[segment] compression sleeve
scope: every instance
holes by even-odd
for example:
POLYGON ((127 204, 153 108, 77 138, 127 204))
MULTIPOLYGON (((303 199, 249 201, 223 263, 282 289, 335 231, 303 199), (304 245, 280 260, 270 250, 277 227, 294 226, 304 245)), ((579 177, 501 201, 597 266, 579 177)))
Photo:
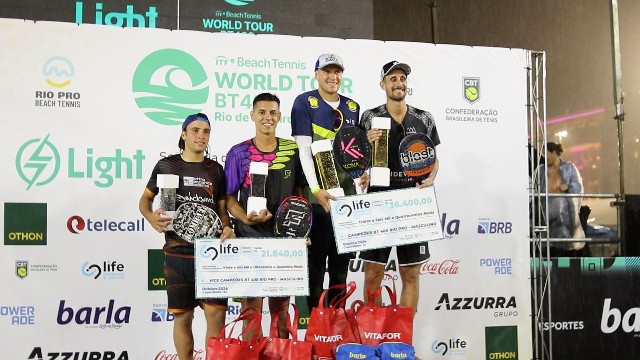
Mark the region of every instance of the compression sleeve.
POLYGON ((298 145, 299 151, 300 163, 308 183, 308 186, 312 189, 316 188, 319 184, 316 176, 314 163, 311 150, 312 136, 307 136, 299 135, 293 137, 298 145))

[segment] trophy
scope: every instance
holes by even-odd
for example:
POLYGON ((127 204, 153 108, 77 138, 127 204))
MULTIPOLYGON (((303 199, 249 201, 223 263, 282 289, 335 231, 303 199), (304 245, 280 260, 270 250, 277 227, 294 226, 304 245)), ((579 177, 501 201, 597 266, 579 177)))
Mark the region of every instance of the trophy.
MULTIPOLYGON (((156 181, 159 189, 160 203, 160 208, 165 211, 165 216, 169 217, 173 219, 174 213, 176 209, 176 203, 177 199, 176 190, 179 186, 179 176, 171 174, 158 174, 156 181)), ((171 221, 164 230, 173 231, 173 225, 171 221)))
POLYGON ((312 153, 315 159, 316 165, 319 173, 322 186, 327 192, 333 196, 338 197, 344 196, 344 191, 340 186, 334 160, 331 141, 327 139, 313 142, 311 146, 312 153))
POLYGON ((388 139, 391 122, 391 118, 385 117, 373 117, 371 128, 382 130, 382 135, 373 144, 373 153, 372 166, 370 172, 370 186, 385 187, 390 187, 390 170, 388 167, 388 139))
POLYGON ((261 162, 251 162, 250 164, 249 173, 251 181, 250 188, 250 192, 247 203, 247 215, 253 211, 258 213, 262 210, 267 208, 267 200, 265 196, 265 188, 269 164, 261 162))

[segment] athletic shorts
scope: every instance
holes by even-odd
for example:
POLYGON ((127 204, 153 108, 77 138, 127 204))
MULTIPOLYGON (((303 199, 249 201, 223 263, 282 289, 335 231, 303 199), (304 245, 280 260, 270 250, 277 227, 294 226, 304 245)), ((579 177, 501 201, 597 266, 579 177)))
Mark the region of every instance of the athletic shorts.
MULTIPOLYGON (((426 262, 430 257, 428 242, 420 242, 422 243, 417 243, 398 246, 396 248, 399 266, 403 266, 420 264, 426 262)), ((386 265, 388 261, 391 250, 391 247, 361 251, 359 257, 361 259, 365 261, 386 265)))
POLYGON ((228 298, 212 299, 195 299, 195 260, 191 258, 170 255, 165 253, 164 274, 166 282, 168 305, 168 311, 178 313, 191 310, 203 303, 224 309, 227 309, 228 298))

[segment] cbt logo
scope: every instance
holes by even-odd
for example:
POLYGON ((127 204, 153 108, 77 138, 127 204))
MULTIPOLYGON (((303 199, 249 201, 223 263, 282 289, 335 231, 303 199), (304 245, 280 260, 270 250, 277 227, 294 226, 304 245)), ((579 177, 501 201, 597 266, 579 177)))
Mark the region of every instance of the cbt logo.
MULTIPOLYGON (((75 148, 68 148, 67 153, 67 178, 92 179, 95 186, 103 188, 111 187, 116 179, 141 179, 143 161, 145 157, 141 150, 136 150, 132 156, 124 156, 122 149, 116 148, 112 156, 94 156, 94 148, 87 148, 84 155, 80 155, 81 151, 77 153, 75 148)), ((34 186, 44 186, 56 178, 62 166, 60 152, 49 140, 49 134, 43 139, 38 138, 29 140, 19 148, 15 158, 16 171, 21 179, 28 185, 27 190, 34 186)))
POLYGON ((94 263, 86 261, 82 264, 81 268, 83 275, 97 279, 102 275, 104 280, 117 280, 124 279, 124 264, 118 263, 115 261, 104 261, 101 263, 94 263))
POLYGON ((206 72, 202 65, 191 55, 183 51, 175 49, 162 49, 147 55, 138 65, 133 76, 132 89, 137 105, 149 119, 162 125, 180 125, 189 114, 200 112, 204 107, 209 95, 209 89, 206 72))
POLYGON ((512 222, 497 222, 489 221, 489 219, 483 219, 479 219, 477 230, 478 234, 508 234, 512 232, 512 222))
POLYGON ((463 77, 463 97, 468 103, 472 104, 476 102, 480 99, 480 77, 463 77))
POLYGON ((431 348, 433 353, 440 354, 444 356, 448 353, 451 355, 462 355, 468 352, 466 349, 467 345, 466 341, 458 338, 451 338, 447 340, 441 340, 437 339, 433 341, 431 348))

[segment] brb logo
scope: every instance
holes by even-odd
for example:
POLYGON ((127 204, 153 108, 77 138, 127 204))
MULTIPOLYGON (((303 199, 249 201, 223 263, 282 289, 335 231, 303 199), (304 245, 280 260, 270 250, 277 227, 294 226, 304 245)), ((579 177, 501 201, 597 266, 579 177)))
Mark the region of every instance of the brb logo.
POLYGON ((202 65, 191 55, 183 51, 175 49, 162 49, 149 54, 140 62, 133 75, 132 88, 136 103, 149 119, 161 125, 179 125, 190 114, 200 112, 204 107, 209 95, 209 89, 206 72, 202 65))
POLYGON ((512 222, 498 222, 488 221, 488 219, 479 219, 477 230, 478 234, 510 234, 512 231, 512 222))
POLYGON ((174 319, 174 315, 173 313, 168 311, 166 305, 162 305, 154 304, 154 306, 152 310, 151 319, 152 322, 162 322, 173 321, 174 319))

